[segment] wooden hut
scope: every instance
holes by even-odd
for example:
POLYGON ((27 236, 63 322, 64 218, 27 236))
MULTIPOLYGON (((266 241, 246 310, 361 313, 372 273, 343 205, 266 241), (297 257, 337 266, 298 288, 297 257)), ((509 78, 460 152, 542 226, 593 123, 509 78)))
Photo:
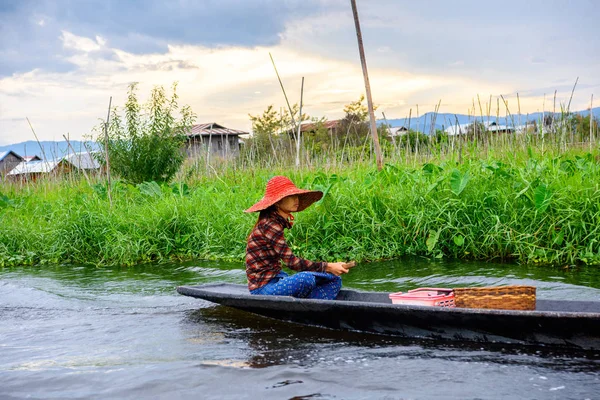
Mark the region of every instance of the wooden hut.
POLYGON ((17 181, 35 181, 42 176, 54 176, 71 171, 73 167, 70 163, 63 159, 47 161, 43 160, 38 161, 22 162, 19 164, 8 173, 7 173, 6 177, 17 181))
POLYGON ((191 132, 188 136, 185 147, 187 155, 191 157, 203 154, 206 155, 210 148, 210 154, 220 157, 225 158, 237 157, 239 155, 240 143, 240 135, 246 135, 249 133, 239 130, 228 128, 216 123, 206 123, 202 124, 197 124, 192 126, 191 132))
POLYGON ((11 150, 8 151, 0 152, 0 176, 4 176, 12 170, 19 164, 23 162, 23 158, 11 150))

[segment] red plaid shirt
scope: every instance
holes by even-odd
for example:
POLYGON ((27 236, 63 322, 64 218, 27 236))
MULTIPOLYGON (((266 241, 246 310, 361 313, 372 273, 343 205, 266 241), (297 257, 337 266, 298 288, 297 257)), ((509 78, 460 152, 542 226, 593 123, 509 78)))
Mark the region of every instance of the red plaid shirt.
POLYGON ((326 262, 314 262, 297 257, 292 252, 285 240, 284 235, 284 228, 291 228, 291 224, 276 212, 272 212, 267 217, 260 220, 249 236, 246 252, 246 270, 248 281, 248 287, 250 291, 260 288, 266 284, 282 270, 281 261, 285 263, 288 268, 297 271, 306 271, 325 272, 326 262))

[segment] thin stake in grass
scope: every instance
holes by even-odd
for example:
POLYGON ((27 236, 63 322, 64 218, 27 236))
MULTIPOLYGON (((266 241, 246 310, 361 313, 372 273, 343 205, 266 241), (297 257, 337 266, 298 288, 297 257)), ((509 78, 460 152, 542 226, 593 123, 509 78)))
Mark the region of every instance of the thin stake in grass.
POLYGON ((106 163, 107 183, 107 194, 109 201, 109 205, 112 209, 111 181, 110 166, 110 159, 108 149, 108 145, 109 139, 108 134, 108 130, 110 119, 110 115, 112 100, 112 96, 110 96, 106 121, 104 128, 105 140, 106 144, 105 145, 105 159, 106 163))

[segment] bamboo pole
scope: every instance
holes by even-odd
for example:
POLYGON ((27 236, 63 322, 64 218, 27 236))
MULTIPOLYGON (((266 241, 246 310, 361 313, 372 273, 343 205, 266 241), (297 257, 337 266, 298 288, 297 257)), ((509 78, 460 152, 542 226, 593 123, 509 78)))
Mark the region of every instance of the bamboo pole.
POLYGON ((593 114, 593 93, 591 96, 589 120, 590 126, 590 130, 589 143, 590 153, 592 152, 592 148, 593 148, 592 144, 593 140, 593 121, 594 123, 593 114))
POLYGON ((381 170, 383 166, 383 162, 376 124, 369 80, 366 62, 363 45, 362 37, 356 4, 356 0, 350 0, 353 12, 358 44, 360 58, 362 67, 368 106, 370 118, 370 124, 374 147, 375 149, 377 166, 378 170, 381 170))
POLYGON ((299 168, 300 166, 300 139, 301 131, 302 117, 303 95, 304 81, 304 77, 302 77, 301 92, 300 102, 299 113, 299 118, 298 129, 296 139, 296 167, 299 168))
POLYGON ((33 133, 37 143, 40 148, 41 151, 44 159, 44 163, 46 164, 46 168, 49 169, 47 156, 46 155, 44 148, 41 144, 33 127, 27 116, 26 119, 33 133))
MULTIPOLYGON (((85 178, 89 185, 90 183, 90 181, 86 171, 85 172, 85 168, 82 168, 81 163, 81 153, 79 153, 79 169, 82 171, 85 178)), ((77 157, 78 155, 78 154, 74 149, 71 144, 69 139, 63 134, 63 137, 66 141, 69 149, 73 151, 74 157, 77 157)))
MULTIPOLYGON (((578 76, 572 89, 572 90, 567 108, 567 115, 570 114, 570 107, 571 103, 574 93, 575 89, 577 85, 579 77, 578 79, 578 76)), ((575 145, 574 144, 574 131, 570 126, 571 140, 571 146, 575 145)), ((566 151, 566 147, 565 145, 565 149, 566 151)))
MULTIPOLYGON (((270 52, 269 54, 270 58, 275 71, 283 93, 290 113, 290 117, 292 122, 292 125, 296 125, 296 124, 293 112, 291 107, 284 87, 281 79, 279 75, 273 58, 270 52)), ((299 124, 301 124, 302 116, 300 112, 299 120, 300 120, 299 124)))
POLYGON ((210 158, 212 149, 212 132, 213 124, 211 124, 209 130, 209 136, 207 148, 206 169, 207 175, 209 171, 210 162, 210 158))
POLYGON ((107 118, 105 126, 105 158, 106 162, 107 182, 107 195, 109 200, 109 204, 112 209, 111 183, 110 168, 110 163, 108 149, 108 129, 110 118, 110 114, 112 99, 112 95, 109 100, 108 112, 107 113, 107 118))
MULTIPOLYGON (((395 138, 391 133, 391 127, 388 122, 384 112, 382 112, 383 117, 385 122, 387 131, 390 136, 391 137, 395 152, 396 154, 398 151, 398 147, 395 138)), ((401 155, 400 156, 401 158, 401 155)))

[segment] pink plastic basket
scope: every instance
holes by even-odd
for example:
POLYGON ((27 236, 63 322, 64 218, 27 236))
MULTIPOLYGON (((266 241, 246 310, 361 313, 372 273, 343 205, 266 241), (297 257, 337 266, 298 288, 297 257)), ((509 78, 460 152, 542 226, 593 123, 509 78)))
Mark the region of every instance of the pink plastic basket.
POLYGON ((455 307, 454 297, 454 293, 452 289, 438 288, 420 288, 411 290, 406 293, 399 292, 390 294, 389 297, 392 301, 393 304, 420 305, 427 306, 450 307, 455 307))

